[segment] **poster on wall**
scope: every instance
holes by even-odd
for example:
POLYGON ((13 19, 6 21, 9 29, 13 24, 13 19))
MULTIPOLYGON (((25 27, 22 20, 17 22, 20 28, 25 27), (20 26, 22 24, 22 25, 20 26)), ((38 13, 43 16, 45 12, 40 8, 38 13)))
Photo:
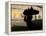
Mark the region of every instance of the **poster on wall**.
POLYGON ((17 34, 17 33, 32 33, 33 32, 34 33, 34 32, 44 32, 44 13, 43 12, 44 12, 44 4, 43 3, 31 3, 31 2, 6 2, 6 15, 7 17, 6 18, 7 20, 6 20, 7 23, 6 23, 6 28, 8 28, 8 30, 6 29, 6 33, 9 33, 9 34, 17 34), (8 10, 8 11, 7 11, 8 10), (8 32, 7 32, 8 31, 8 32))

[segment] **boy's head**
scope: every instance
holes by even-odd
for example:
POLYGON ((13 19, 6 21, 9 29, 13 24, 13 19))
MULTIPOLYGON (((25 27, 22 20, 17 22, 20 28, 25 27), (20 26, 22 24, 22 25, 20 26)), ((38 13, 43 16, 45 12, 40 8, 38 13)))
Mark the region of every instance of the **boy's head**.
POLYGON ((39 13, 39 11, 34 9, 33 8, 32 6, 29 10, 29 8, 24 10, 23 14, 27 16, 28 15, 35 15, 39 13))

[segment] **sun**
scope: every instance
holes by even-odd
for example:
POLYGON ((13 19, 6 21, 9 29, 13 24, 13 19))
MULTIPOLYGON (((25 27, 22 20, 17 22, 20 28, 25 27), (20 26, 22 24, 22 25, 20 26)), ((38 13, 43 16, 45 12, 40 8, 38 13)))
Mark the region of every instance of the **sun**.
POLYGON ((20 12, 15 12, 15 17, 18 18, 22 15, 21 14, 20 12))

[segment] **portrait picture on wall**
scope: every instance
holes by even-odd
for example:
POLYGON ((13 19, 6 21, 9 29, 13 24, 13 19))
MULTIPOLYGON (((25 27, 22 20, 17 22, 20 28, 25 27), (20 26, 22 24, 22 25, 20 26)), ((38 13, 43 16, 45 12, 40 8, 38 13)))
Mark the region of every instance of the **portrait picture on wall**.
POLYGON ((10 2, 6 3, 6 13, 7 11, 6 16, 6 31, 10 32, 9 33, 9 34, 14 33, 12 34, 16 33, 14 34, 19 33, 26 33, 39 32, 44 32, 44 3, 37 3, 25 2, 10 2), (7 16, 8 16, 8 17, 7 18, 7 16), (7 30, 7 28, 8 28, 8 29, 7 30))
POLYGON ((30 5, 18 4, 11 4, 11 31, 21 31, 34 30, 43 30, 43 6, 41 5, 30 5))

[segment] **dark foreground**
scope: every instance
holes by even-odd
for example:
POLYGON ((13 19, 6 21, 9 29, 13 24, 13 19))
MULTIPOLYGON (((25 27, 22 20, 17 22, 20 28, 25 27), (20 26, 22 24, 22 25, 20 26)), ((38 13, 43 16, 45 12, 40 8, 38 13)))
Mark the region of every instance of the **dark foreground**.
MULTIPOLYGON (((34 24, 32 24, 32 28, 30 28, 30 30, 42 30, 43 29, 42 26, 43 28, 42 24, 42 20, 36 20, 31 22, 34 24)), ((28 27, 20 26, 13 26, 15 27, 11 27, 11 31, 25 31, 29 30, 29 28, 28 27)))

